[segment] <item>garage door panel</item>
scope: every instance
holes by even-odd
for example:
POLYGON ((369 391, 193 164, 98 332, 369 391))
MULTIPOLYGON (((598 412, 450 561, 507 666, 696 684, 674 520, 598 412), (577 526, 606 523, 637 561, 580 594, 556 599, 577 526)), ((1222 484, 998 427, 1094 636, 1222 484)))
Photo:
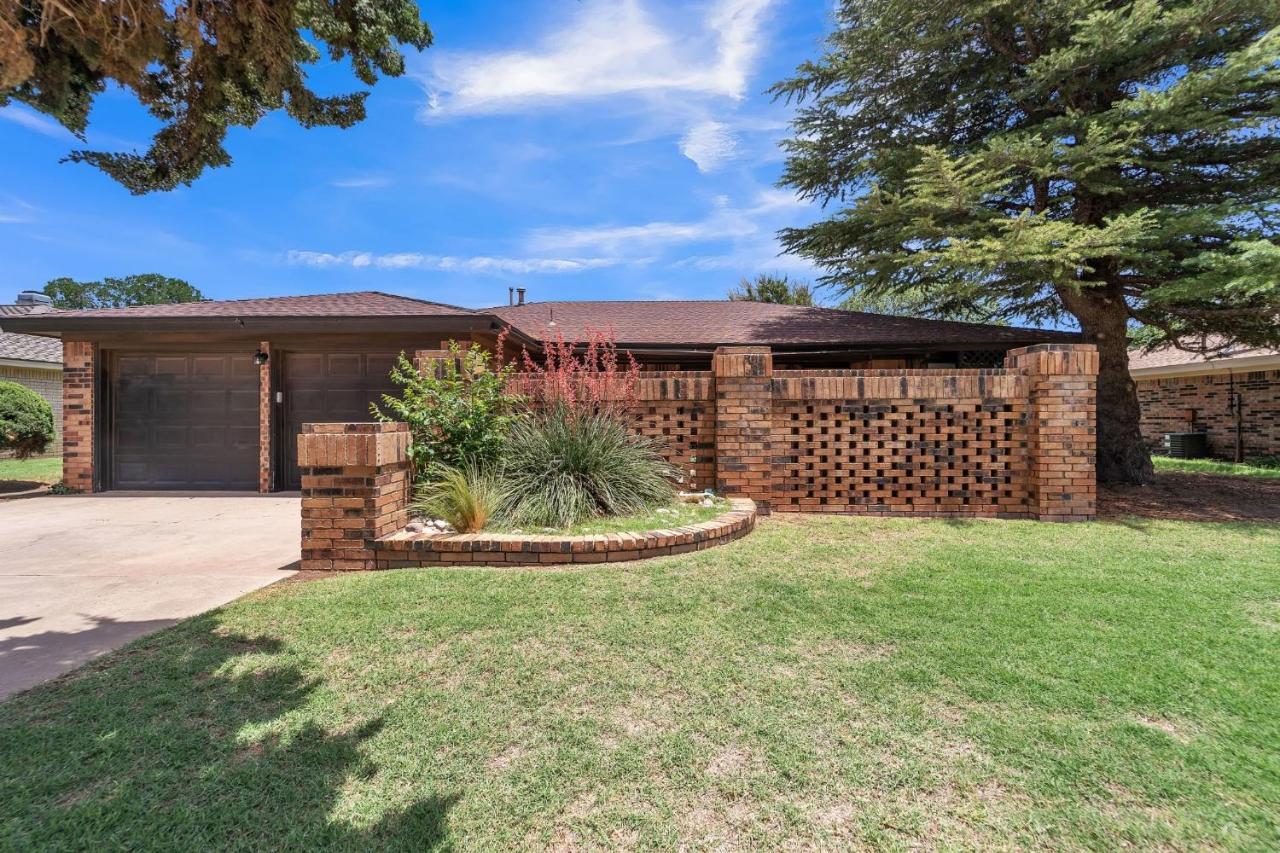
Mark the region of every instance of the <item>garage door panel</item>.
POLYGON ((187 357, 175 356, 156 357, 152 363, 151 374, 161 377, 186 377, 189 373, 190 361, 187 357))
POLYGON ((192 415, 221 415, 228 407, 228 392, 221 389, 212 389, 210 390, 196 390, 189 393, 188 401, 192 415))
POLYGON ((259 406, 259 396, 255 381, 255 387, 249 390, 232 390, 228 392, 229 396, 227 403, 228 410, 237 413, 250 413, 256 418, 259 406))
POLYGON ((283 362, 282 388, 285 402, 283 447, 284 451, 283 470, 278 477, 282 488, 298 488, 300 484, 296 458, 296 437, 304 423, 316 423, 372 420, 369 403, 380 402, 383 394, 395 390, 388 374, 398 353, 345 353, 286 353, 283 362))
POLYGON ((186 448, 190 442, 192 431, 187 427, 161 424, 157 424, 152 428, 148 443, 156 449, 167 450, 181 450, 186 448))
POLYGON ((352 379, 361 380, 364 376, 363 356, 359 354, 332 354, 327 359, 325 378, 333 380, 352 379))
POLYGON ((258 370, 245 354, 194 353, 124 354, 115 360, 111 441, 113 487, 124 489, 255 489, 257 484, 258 411, 258 370))
POLYGON ((233 369, 229 363, 230 359, 224 356, 207 356, 205 357, 192 357, 191 362, 191 376, 196 377, 219 378, 228 376, 233 369))

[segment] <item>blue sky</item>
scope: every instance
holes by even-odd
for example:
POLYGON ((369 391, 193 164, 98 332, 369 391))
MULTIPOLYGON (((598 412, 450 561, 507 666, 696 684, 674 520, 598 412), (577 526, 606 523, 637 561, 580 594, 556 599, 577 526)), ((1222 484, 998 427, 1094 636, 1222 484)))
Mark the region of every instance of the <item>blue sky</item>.
MULTIPOLYGON (((233 166, 208 172, 190 188, 136 198, 90 167, 57 162, 79 143, 52 121, 16 105, 0 111, 0 256, 5 260, 0 302, 61 275, 87 280, 152 271, 186 278, 214 299, 373 289, 476 307, 505 302, 508 285, 527 286, 531 298, 719 298, 743 276, 775 271, 807 279, 816 275, 806 261, 778 255, 777 228, 813 221, 821 211, 774 186, 783 164, 776 142, 786 136, 790 108, 772 101, 764 90, 818 53, 830 23, 830 4, 816 0, 710 0, 698 4, 651 0, 423 3, 437 45, 410 57, 408 75, 380 83, 369 100, 369 119, 355 128, 302 130, 281 113, 228 137, 233 166)), ((89 147, 126 151, 144 146, 154 125, 124 93, 102 96, 91 119, 89 147)), ((324 93, 359 88, 340 68, 318 68, 312 78, 324 93)))

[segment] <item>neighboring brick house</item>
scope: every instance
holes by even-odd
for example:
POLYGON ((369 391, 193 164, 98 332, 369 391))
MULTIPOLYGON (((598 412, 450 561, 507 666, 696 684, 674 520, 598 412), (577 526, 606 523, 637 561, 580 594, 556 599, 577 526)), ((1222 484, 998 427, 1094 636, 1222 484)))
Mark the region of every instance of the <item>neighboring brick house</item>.
POLYGON ((1155 452, 1161 450, 1165 433, 1184 432, 1206 432, 1211 456, 1232 460, 1239 440, 1245 457, 1280 454, 1280 350, 1239 347, 1210 358, 1172 348, 1130 355, 1130 372, 1136 382, 1141 406, 1143 435, 1155 452), (1232 401, 1238 397, 1238 408, 1232 401))
MULTIPOLYGON (((352 293, 43 313, 0 318, 4 330, 61 338, 64 349, 64 475, 70 487, 83 490, 129 489, 290 490, 300 487, 296 439, 304 423, 369 421, 369 405, 393 389, 387 373, 398 354, 438 350, 452 339, 492 346, 503 327, 510 327, 512 345, 538 354, 542 340, 582 340, 588 330, 612 330, 620 347, 634 354, 646 370, 709 371, 718 346, 770 347, 773 366, 780 369, 834 369, 999 368, 1008 351, 1035 344, 1074 342, 1078 336, 1063 332, 916 319, 815 308, 726 301, 577 302, 524 303, 477 310, 373 292, 352 293)), ((672 393, 685 394, 687 381, 675 375, 672 393)))
MULTIPOLYGON (((61 452, 62 418, 62 348, 57 339, 11 332, 0 332, 0 380, 12 381, 30 388, 51 404, 54 414, 56 439, 49 449, 50 454, 61 452)), ((52 310, 44 294, 25 292, 19 295, 17 303, 0 305, 0 326, 8 318, 52 310)))

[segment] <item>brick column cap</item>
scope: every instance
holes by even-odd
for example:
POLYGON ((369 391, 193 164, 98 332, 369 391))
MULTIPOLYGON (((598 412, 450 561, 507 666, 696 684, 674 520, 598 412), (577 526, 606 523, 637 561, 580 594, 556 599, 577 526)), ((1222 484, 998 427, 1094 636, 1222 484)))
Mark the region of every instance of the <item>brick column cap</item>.
POLYGON ((1099 368, 1099 357, 1097 348, 1094 344, 1079 343, 1075 344, 1039 344, 1013 349, 1007 352, 1005 362, 1007 367, 1024 370, 1038 375, 1074 375, 1095 376, 1099 368))
POLYGON ((408 425, 401 422, 344 422, 340 423, 306 423, 302 425, 301 432, 305 434, 375 434, 405 432, 409 431, 408 425))

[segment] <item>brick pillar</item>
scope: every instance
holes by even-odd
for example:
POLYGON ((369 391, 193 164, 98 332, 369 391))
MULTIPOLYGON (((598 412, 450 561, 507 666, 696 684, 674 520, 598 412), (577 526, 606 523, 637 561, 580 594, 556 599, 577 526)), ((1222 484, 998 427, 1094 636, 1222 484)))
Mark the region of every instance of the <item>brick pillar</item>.
POLYGON ((718 347, 712 359, 715 385, 716 487, 721 495, 752 498, 762 512, 768 512, 771 495, 771 469, 770 446, 772 407, 772 356, 769 347, 718 347))
POLYGON ((63 341, 63 475, 66 486, 77 491, 88 492, 94 489, 95 392, 98 352, 94 343, 81 341, 63 341))
POLYGON ((301 476, 302 570, 358 570, 375 568, 375 556, 369 541, 399 530, 406 523, 410 481, 408 448, 410 435, 406 423, 340 423, 332 424, 304 424, 298 439, 298 460, 301 476))
POLYGON ((1028 418, 1031 515, 1043 521, 1080 521, 1094 518, 1096 510, 1096 393, 1098 358, 1096 347, 1086 344, 1042 344, 1011 350, 1006 357, 1006 367, 1020 370, 1027 375, 1030 401, 1028 418))
POLYGON ((274 486, 274 471, 272 450, 273 434, 273 403, 274 389, 272 380, 273 368, 271 361, 273 357, 270 342, 264 341, 259 343, 259 351, 268 355, 268 362, 259 366, 259 492, 264 494, 272 491, 274 486))

